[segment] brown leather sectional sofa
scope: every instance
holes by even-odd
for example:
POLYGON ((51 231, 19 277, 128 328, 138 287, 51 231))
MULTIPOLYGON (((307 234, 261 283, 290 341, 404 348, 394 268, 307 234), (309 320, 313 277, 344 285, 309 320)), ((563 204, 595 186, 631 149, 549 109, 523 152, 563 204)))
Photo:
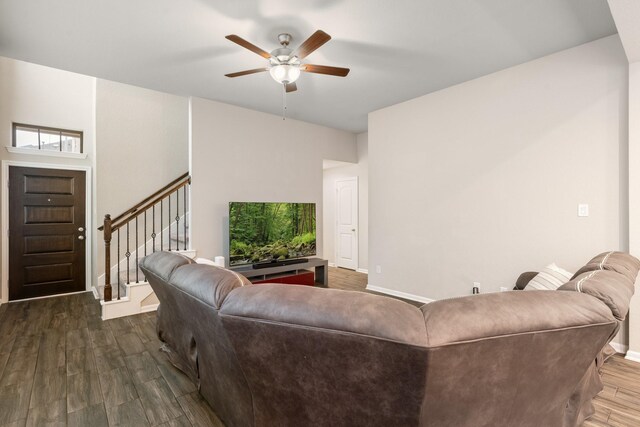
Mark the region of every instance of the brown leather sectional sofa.
POLYGON ((195 264, 189 259, 173 253, 157 252, 142 260, 142 269, 161 302, 158 312, 158 332, 171 361, 192 378, 219 417, 229 426, 548 426, 576 427, 592 413, 591 399, 601 390, 596 359, 603 359, 603 349, 615 334, 627 312, 640 262, 626 253, 604 254, 589 262, 561 291, 504 292, 463 297, 434 302, 418 308, 392 298, 358 292, 284 285, 251 285, 242 275, 217 267, 195 264))

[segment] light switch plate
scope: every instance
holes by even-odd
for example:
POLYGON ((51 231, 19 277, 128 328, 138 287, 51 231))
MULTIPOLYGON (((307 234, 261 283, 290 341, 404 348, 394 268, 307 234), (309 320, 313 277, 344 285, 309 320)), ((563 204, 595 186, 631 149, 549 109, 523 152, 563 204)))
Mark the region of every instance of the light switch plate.
POLYGON ((578 216, 581 217, 588 217, 589 215, 589 205, 587 204, 578 204, 578 216))

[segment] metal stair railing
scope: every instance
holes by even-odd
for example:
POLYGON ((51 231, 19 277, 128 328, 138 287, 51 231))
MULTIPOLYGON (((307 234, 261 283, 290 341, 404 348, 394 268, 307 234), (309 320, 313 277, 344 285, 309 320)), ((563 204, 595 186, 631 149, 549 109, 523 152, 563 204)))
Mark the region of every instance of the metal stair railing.
POLYGON ((151 242, 151 251, 162 250, 181 250, 180 243, 184 244, 182 250, 187 250, 188 209, 188 201, 191 178, 188 172, 173 181, 116 217, 112 219, 110 214, 105 214, 104 223, 98 230, 103 232, 105 252, 105 270, 104 301, 111 301, 113 297, 112 293, 111 272, 112 239, 116 239, 117 285, 117 300, 121 298, 121 281, 128 285, 133 281, 130 276, 132 269, 130 264, 132 255, 131 244, 135 245, 135 282, 139 283, 140 273, 138 266, 140 255, 140 249, 139 242, 141 237, 143 242, 143 256, 147 256, 147 243, 151 242), (125 250, 124 254, 126 261, 126 276, 121 278, 121 244, 125 250), (176 215, 172 218, 172 206, 176 215), (180 240, 180 230, 184 239, 180 240), (165 229, 165 217, 168 223, 165 229), (167 233, 166 246, 164 236, 167 233), (151 233, 147 232, 150 224, 151 233), (159 229, 155 228, 159 222, 159 229), (176 245, 171 245, 174 240, 176 245))

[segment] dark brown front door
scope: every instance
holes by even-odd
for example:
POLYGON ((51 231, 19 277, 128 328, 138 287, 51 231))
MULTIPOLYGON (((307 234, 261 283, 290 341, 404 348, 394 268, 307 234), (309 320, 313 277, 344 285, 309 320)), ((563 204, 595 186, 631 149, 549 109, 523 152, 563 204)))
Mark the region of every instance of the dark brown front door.
POLYGON ((85 171, 80 171, 19 167, 9 167, 9 299, 13 300, 58 294, 85 290, 85 171))

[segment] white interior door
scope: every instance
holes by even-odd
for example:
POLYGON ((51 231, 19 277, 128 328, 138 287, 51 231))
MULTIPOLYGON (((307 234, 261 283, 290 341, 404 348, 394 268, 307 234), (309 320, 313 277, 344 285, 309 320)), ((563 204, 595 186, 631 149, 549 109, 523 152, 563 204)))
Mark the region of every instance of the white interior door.
POLYGON ((357 177, 336 181, 336 239, 335 243, 336 251, 336 266, 356 270, 358 266, 358 184, 357 177))

